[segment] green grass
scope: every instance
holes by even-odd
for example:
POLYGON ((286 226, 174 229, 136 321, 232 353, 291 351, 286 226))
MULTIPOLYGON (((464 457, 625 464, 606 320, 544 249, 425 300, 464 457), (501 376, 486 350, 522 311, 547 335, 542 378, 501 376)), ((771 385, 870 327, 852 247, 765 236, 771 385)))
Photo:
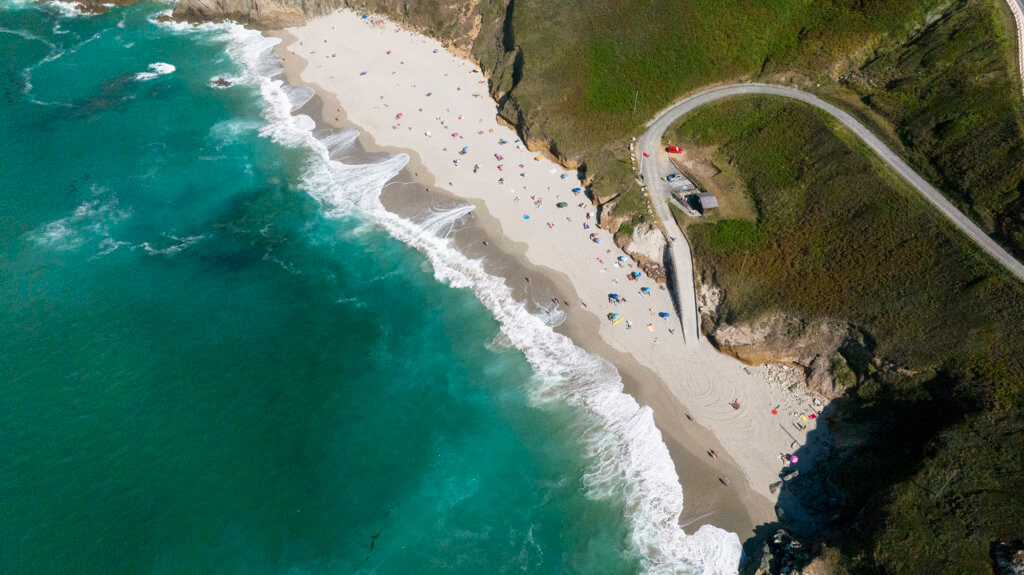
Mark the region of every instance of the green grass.
MULTIPOLYGON (((1015 69, 1014 37, 1006 22, 1008 11, 1003 0, 763 0, 757 3, 740 0, 567 0, 554 3, 544 0, 515 0, 509 9, 502 0, 482 0, 474 9, 482 28, 468 46, 494 81, 495 92, 509 95, 500 112, 509 120, 521 124, 530 139, 554 141, 563 157, 587 166, 595 195, 602 200, 620 195, 630 179, 620 165, 627 135, 635 135, 653 114, 686 93, 717 82, 795 77, 803 87, 839 99, 861 117, 870 117, 883 134, 894 133, 896 148, 1009 249, 1024 257, 1024 106, 1015 69)), ((475 20, 454 18, 466 10, 455 0, 426 0, 411 4, 379 0, 368 7, 389 12, 445 40, 464 40, 475 20)))
POLYGON ((987 561, 987 541, 1012 537, 1024 510, 1020 490, 1024 483, 1024 362, 1024 289, 970 243, 923 200, 847 134, 834 134, 832 124, 808 106, 785 100, 760 97, 726 100, 700 109, 674 128, 677 140, 714 147, 732 157, 758 210, 757 224, 740 219, 689 226, 695 260, 724 287, 723 316, 734 322, 753 320, 775 310, 807 318, 830 317, 850 321, 872 335, 877 357, 920 372, 915 376, 872 370, 851 360, 856 374, 840 369, 846 383, 859 381, 836 424, 841 428, 867 427, 871 440, 861 449, 836 457, 834 480, 851 494, 850 516, 858 518, 859 532, 843 530, 824 536, 831 547, 837 546, 860 571, 884 570, 891 573, 981 572, 987 561))
POLYGON ((1024 100, 1021 96, 1014 38, 1008 37, 1000 21, 1004 5, 974 1, 963 3, 915 37, 909 45, 897 51, 880 54, 861 68, 862 80, 850 83, 866 103, 896 125, 900 138, 915 164, 925 170, 934 183, 991 233, 1020 256, 1024 256, 1024 199, 1020 196, 1024 185, 1024 100))
POLYGON ((672 0, 629 2, 618 0, 547 2, 539 0, 517 0, 514 7, 514 39, 523 54, 523 77, 512 92, 528 130, 553 139, 567 156, 585 159, 589 173, 595 177, 593 189, 600 199, 619 195, 621 183, 607 176, 615 170, 606 148, 637 130, 650 116, 683 94, 714 82, 770 75, 782 70, 799 69, 814 77, 826 75, 828 66, 853 54, 869 53, 875 47, 898 42, 936 1, 918 2, 908 8, 903 1, 885 0, 870 3, 773 0, 755 3, 732 0, 672 0))

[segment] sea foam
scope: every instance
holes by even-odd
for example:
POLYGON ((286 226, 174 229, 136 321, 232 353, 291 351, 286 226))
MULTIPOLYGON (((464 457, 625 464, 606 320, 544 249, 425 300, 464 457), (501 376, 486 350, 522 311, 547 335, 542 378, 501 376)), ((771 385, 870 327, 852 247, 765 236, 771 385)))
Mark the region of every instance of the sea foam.
MULTIPOLYGON (((583 435, 584 446, 594 462, 587 470, 584 479, 589 497, 621 496, 632 527, 632 544, 646 573, 697 573, 713 575, 736 574, 742 551, 737 535, 707 524, 688 536, 678 524, 683 505, 683 492, 674 466, 650 408, 641 406, 624 392, 621 378, 611 363, 576 346, 568 337, 556 333, 541 314, 531 314, 524 303, 516 300, 504 279, 488 274, 480 260, 472 260, 456 249, 448 236, 456 223, 472 209, 460 206, 415 222, 387 211, 380 202, 380 190, 408 163, 408 155, 398 154, 372 164, 346 164, 336 159, 356 137, 351 132, 331 135, 320 141, 312 134, 315 123, 310 117, 291 113, 307 101, 305 91, 289 87, 279 78, 282 68, 272 48, 280 41, 230 23, 219 25, 229 40, 228 52, 245 69, 241 76, 233 79, 258 89, 263 99, 266 124, 259 133, 287 146, 304 147, 312 152, 303 176, 302 187, 322 204, 329 216, 359 214, 388 231, 392 236, 422 252, 433 266, 435 276, 453 287, 470 289, 499 321, 504 338, 523 352, 542 382, 530 396, 538 404, 555 399, 577 406, 589 414, 594 423, 583 435)), ((180 23, 172 27, 181 32, 180 23)))
POLYGON ((163 62, 150 63, 148 67, 149 72, 140 72, 135 75, 135 79, 139 81, 146 81, 151 80, 159 76, 173 73, 176 69, 175 65, 163 62))

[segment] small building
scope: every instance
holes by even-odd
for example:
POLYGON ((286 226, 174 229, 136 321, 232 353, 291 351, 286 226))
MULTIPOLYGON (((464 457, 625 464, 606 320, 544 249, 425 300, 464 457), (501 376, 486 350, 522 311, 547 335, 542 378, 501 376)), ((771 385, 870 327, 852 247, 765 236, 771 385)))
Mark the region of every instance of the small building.
POLYGON ((718 208, 718 200, 713 194, 706 192, 697 193, 697 198, 701 212, 705 213, 709 210, 718 208))

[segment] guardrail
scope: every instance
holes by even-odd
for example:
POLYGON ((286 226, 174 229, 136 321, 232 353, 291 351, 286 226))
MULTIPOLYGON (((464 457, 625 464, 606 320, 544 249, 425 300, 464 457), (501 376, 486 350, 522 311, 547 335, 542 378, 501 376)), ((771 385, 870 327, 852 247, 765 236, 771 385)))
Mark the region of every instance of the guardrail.
POLYGON ((1024 90, 1024 10, 1018 0, 1006 0, 1015 19, 1017 30, 1018 54, 1018 64, 1022 85, 1022 90, 1024 90))

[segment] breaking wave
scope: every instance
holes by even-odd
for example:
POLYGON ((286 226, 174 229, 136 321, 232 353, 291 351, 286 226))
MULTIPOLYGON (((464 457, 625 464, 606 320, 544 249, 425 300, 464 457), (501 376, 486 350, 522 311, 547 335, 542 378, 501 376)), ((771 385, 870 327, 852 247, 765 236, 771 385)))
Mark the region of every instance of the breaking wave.
POLYGON ((707 524, 688 536, 677 523, 683 507, 683 495, 677 474, 650 408, 643 407, 623 391, 622 379, 611 363, 576 346, 569 338, 553 331, 546 313, 532 314, 523 302, 517 301, 503 279, 486 273, 482 261, 470 259, 455 248, 448 234, 471 209, 461 206, 427 215, 419 223, 388 212, 380 202, 380 191, 408 163, 408 156, 401 153, 371 164, 346 164, 337 159, 358 135, 353 131, 331 134, 319 140, 314 134, 315 122, 306 115, 293 115, 313 94, 309 91, 288 86, 279 78, 282 68, 272 49, 279 41, 230 23, 193 27, 176 23, 157 23, 177 31, 219 28, 229 41, 228 52, 244 68, 240 76, 230 79, 256 88, 263 98, 265 123, 259 134, 289 147, 304 147, 312 152, 302 178, 301 187, 320 202, 329 216, 358 214, 387 230, 392 236, 422 252, 433 266, 434 276, 453 287, 471 289, 501 324, 502 339, 521 350, 538 374, 536 387, 531 390, 530 400, 538 405, 551 401, 565 401, 586 411, 592 422, 582 435, 585 448, 592 461, 583 478, 589 497, 618 497, 624 501, 626 514, 632 525, 632 544, 646 573, 736 574, 742 553, 737 535, 707 524))
POLYGON ((172 64, 161 62, 157 62, 148 65, 149 72, 140 72, 135 75, 135 79, 139 81, 146 81, 151 80, 159 76, 169 74, 175 71, 176 67, 172 64))

